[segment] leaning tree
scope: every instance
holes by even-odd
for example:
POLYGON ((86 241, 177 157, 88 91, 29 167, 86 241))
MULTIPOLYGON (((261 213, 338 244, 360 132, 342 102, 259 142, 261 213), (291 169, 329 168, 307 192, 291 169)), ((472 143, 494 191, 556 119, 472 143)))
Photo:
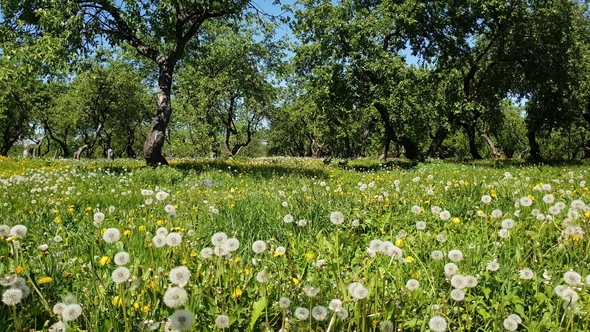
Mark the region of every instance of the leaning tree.
POLYGON ((202 0, 198 1, 180 0, 37 0, 3 0, 0 4, 0 19, 2 24, 17 30, 23 30, 40 39, 50 36, 59 36, 63 44, 72 51, 92 49, 96 44, 105 40, 114 45, 128 45, 158 67, 157 112, 152 121, 144 146, 144 156, 148 165, 154 166, 168 164, 162 153, 166 130, 172 114, 171 91, 175 69, 182 58, 189 44, 197 38, 201 27, 205 21, 218 18, 237 18, 249 9, 257 9, 249 0, 202 0))

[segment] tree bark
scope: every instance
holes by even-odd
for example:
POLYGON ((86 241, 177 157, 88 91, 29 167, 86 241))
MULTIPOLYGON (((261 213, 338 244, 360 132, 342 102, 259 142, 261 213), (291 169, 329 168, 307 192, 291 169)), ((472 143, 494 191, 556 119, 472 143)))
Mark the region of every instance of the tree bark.
POLYGON ((447 128, 443 126, 439 126, 433 138, 429 147, 428 153, 428 157, 431 158, 437 158, 438 154, 438 152, 440 149, 449 132, 447 128))
POLYGON ((476 135, 475 120, 471 124, 463 122, 458 123, 464 128, 468 138, 470 153, 471 154, 473 159, 476 160, 480 160, 484 158, 479 154, 477 147, 476 140, 476 135))
POLYGON ((532 159, 537 160, 541 159, 540 147, 537 141, 536 140, 536 130, 534 129, 529 128, 527 131, 527 136, 529 143, 530 150, 529 152, 530 154, 532 159))
MULTIPOLYGON (((405 136, 400 136, 396 135, 395 131, 392 125, 390 120, 388 111, 387 106, 379 102, 373 104, 378 111, 381 117, 385 130, 387 140, 396 142, 403 146, 405 153, 406 158, 413 160, 418 160, 422 159, 422 155, 417 145, 412 140, 405 136)), ((385 156, 386 159, 386 153, 385 156)))
POLYGON ((171 98, 172 77, 175 63, 168 64, 168 61, 162 61, 159 65, 159 72, 158 103, 157 114, 153 119, 145 141, 143 150, 147 165, 154 167, 161 165, 169 165, 162 153, 162 149, 165 141, 166 133, 166 129, 169 123, 172 111, 171 98))
POLYGON ((498 151, 490 137, 484 133, 480 135, 486 140, 492 151, 492 152, 496 158, 498 158, 502 157, 502 154, 498 151))

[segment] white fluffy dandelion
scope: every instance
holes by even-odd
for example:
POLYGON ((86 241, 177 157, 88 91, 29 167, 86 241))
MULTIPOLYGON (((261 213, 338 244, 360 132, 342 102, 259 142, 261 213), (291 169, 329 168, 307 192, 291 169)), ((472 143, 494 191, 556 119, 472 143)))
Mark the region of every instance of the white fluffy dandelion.
POLYGON ((508 229, 512 229, 514 227, 515 223, 513 219, 504 219, 502 222, 502 228, 508 229))
POLYGON ((200 252, 200 256, 205 259, 206 259, 210 258, 213 253, 213 249, 212 249, 208 247, 204 247, 200 252))
POLYGON ((169 196, 169 194, 163 191, 160 191, 155 195, 157 200, 161 201, 167 199, 169 196))
POLYGON ((286 223, 292 223, 294 219, 294 217, 290 214, 288 214, 283 217, 283 221, 286 223))
POLYGON ((116 265, 121 266, 125 265, 129 262, 130 258, 130 257, 129 253, 125 252, 118 252, 114 257, 114 261, 116 265))
POLYGON ((190 310, 186 310, 178 310, 174 312, 170 319, 172 326, 175 330, 182 331, 190 330, 194 321, 194 314, 190 310))
POLYGON ((99 227, 102 222, 104 221, 105 217, 104 213, 100 212, 96 212, 93 217, 94 221, 93 225, 94 224, 97 227, 99 227))
POLYGON ((452 250, 448 252, 448 257, 451 261, 456 262, 460 262, 463 258, 463 253, 459 250, 452 250))
POLYGON ((442 260, 444 257, 444 253, 442 251, 438 250, 433 250, 431 254, 431 258, 434 260, 442 260))
POLYGON ((483 195, 481 199, 481 202, 485 204, 489 204, 492 200, 492 197, 489 195, 483 195))
POLYGON ((10 288, 6 290, 5 290, 2 295, 2 301, 5 305, 10 306, 14 306, 19 303, 20 303, 23 297, 23 292, 21 289, 15 288, 10 288))
POLYGON ((306 320, 309 316, 309 310, 305 308, 301 307, 297 307, 295 311, 295 316, 298 320, 302 321, 306 320))
POLYGON ((118 241, 120 237, 120 231, 116 228, 110 228, 106 229, 103 235, 103 240, 108 243, 113 243, 118 241))
POLYGON ((222 232, 217 232, 219 233, 215 233, 212 237, 211 240, 214 246, 218 247, 223 245, 224 242, 227 241, 228 237, 226 233, 222 232))
POLYGON ((179 287, 183 287, 188 284, 191 274, 190 270, 185 266, 180 266, 173 268, 169 273, 169 279, 172 284, 175 284, 179 286, 179 287))
POLYGON ((455 275, 458 271, 458 266, 453 263, 447 263, 444 267, 444 269, 445 275, 450 277, 451 276, 455 275))
POLYGON ((238 240, 235 238, 229 238, 224 244, 223 246, 225 250, 229 252, 233 252, 239 249, 239 244, 240 246, 239 240, 238 240))
POLYGON ((265 242, 261 240, 256 240, 252 245, 252 250, 256 253, 258 254, 264 252, 265 250, 266 252, 267 246, 265 242))
POLYGON ((74 303, 68 305, 63 309, 62 316, 63 321, 73 321, 77 319, 81 314, 82 312, 82 307, 78 304, 74 303))
POLYGON ((435 332, 442 332, 446 331, 447 327, 447 323, 445 319, 443 317, 439 316, 433 316, 429 321, 429 328, 435 332))
POLYGON ((521 203, 519 204, 525 207, 528 207, 532 205, 533 203, 532 199, 526 196, 522 197, 521 197, 519 202, 521 203))
POLYGON ((289 298, 283 297, 281 297, 278 302, 280 308, 283 309, 287 309, 290 305, 291 302, 289 298))
POLYGON ((159 248, 164 247, 166 244, 167 240, 166 235, 155 235, 152 239, 152 243, 154 247, 159 248))
POLYGON ((410 291, 412 291, 419 288, 420 286, 420 284, 418 280, 414 279, 409 279, 406 283, 406 288, 410 291))
POLYGON ((317 306, 315 306, 312 310, 312 316, 315 320, 320 321, 322 321, 326 319, 328 315, 328 311, 326 307, 319 305, 317 306))
POLYGON ((529 280, 534 278, 535 274, 534 273, 531 269, 527 268, 526 268, 519 270, 519 275, 521 279, 525 280, 529 280))
POLYGON ((451 215, 449 211, 446 210, 442 211, 439 215, 439 217, 443 220, 449 220, 451 217, 451 215))
POLYGON ((572 271, 569 271, 564 274, 564 280, 567 284, 572 285, 578 285, 582 283, 582 279, 581 275, 576 272, 572 271))
POLYGON ((420 221, 416 222, 416 229, 419 230, 425 230, 427 225, 426 224, 424 221, 420 221))
POLYGON ((463 290, 459 289, 453 289, 450 293, 450 297, 455 301, 463 301, 465 297, 465 294, 463 290))
POLYGON ((120 284, 126 282, 131 276, 129 269, 123 266, 116 268, 112 273, 112 279, 116 284, 120 284))
POLYGON ((174 247, 178 246, 182 244, 182 236, 178 233, 171 233, 166 236, 166 244, 171 247, 174 247))
POLYGON ((165 305, 171 308, 177 308, 183 306, 186 302, 188 298, 188 294, 186 290, 182 288, 178 287, 171 287, 165 292, 164 297, 164 301, 165 305))
POLYGON ((16 238, 23 238, 27 233, 27 227, 23 225, 14 225, 10 230, 10 235, 16 238))
POLYGON ((218 315, 215 320, 215 324, 218 329, 224 329, 228 327, 229 327, 230 323, 229 317, 225 315, 218 315))
POLYGON ((341 212, 335 211, 337 212, 332 212, 330 215, 330 221, 335 225, 339 225, 343 223, 344 221, 344 216, 341 212))

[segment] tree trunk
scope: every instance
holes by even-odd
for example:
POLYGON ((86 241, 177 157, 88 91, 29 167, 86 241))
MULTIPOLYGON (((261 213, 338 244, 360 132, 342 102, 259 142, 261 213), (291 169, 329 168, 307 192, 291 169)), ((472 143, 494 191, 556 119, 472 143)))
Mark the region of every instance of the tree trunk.
POLYGON ((501 158, 502 156, 502 154, 498 151, 490 137, 484 133, 484 134, 481 135, 487 142, 491 149, 493 154, 494 154, 495 158, 501 158))
POLYGON ((439 126, 433 138, 429 147, 428 153, 428 157, 431 158, 437 158, 438 154, 438 152, 440 149, 449 132, 447 128, 443 126, 439 126))
MULTIPOLYGON (((61 149, 63 153, 63 157, 66 158, 70 157, 69 152, 69 148, 67 144, 67 139, 69 128, 70 127, 66 127, 65 132, 64 139, 63 141, 55 137, 52 132, 51 129, 47 123, 44 123, 44 128, 47 132, 49 136, 50 140, 57 142, 61 149)), ((58 157, 61 155, 57 155, 58 157)))
MULTIPOLYGON (((405 154, 408 159, 413 160, 422 159, 422 155, 419 150, 417 145, 408 138, 404 136, 397 136, 393 127, 390 120, 388 110, 386 106, 381 103, 377 102, 373 105, 378 111, 381 117, 384 128, 385 126, 386 140, 394 141, 402 145, 405 151, 405 154)), ((388 142, 385 144, 389 146, 390 142, 388 142)), ((386 158, 386 154, 383 156, 386 158)))
POLYGON ((386 137, 385 140, 383 147, 382 153, 379 157, 378 160, 381 161, 387 161, 388 153, 388 152, 390 148, 391 139, 388 137, 386 137))
POLYGON ((87 144, 85 144, 76 151, 73 156, 75 160, 79 160, 82 153, 88 149, 89 147, 89 145, 87 144))
POLYGON ((172 111, 171 98, 172 76, 174 68, 174 64, 168 64, 166 60, 159 64, 159 78, 157 114, 153 119, 145 141, 143 150, 147 165, 154 167, 161 165, 169 165, 162 153, 162 149, 165 141, 166 130, 169 123, 172 111))
POLYGON ((540 147, 537 141, 536 140, 536 130, 532 129, 528 129, 527 132, 527 136, 529 143, 530 150, 529 152, 531 156, 532 159, 537 160, 541 159, 540 147))
POLYGON ((477 147, 476 140, 476 131, 475 124, 469 124, 461 122, 460 125, 464 128, 466 133, 468 137, 469 147, 471 155, 474 160, 480 160, 484 158, 479 154, 477 147))

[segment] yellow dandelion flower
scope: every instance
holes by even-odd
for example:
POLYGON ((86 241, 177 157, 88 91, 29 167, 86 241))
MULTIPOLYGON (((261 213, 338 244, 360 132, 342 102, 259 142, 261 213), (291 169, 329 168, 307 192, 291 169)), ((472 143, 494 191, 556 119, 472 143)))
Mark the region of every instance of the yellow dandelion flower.
POLYGON ((100 265, 103 266, 104 266, 110 263, 111 261, 110 257, 106 256, 103 256, 100 260, 100 265))
POLYGON ((309 252, 306 254, 306 258, 309 260, 313 259, 315 256, 313 253, 309 252))
POLYGON ((117 296, 115 296, 112 300, 113 307, 114 306, 122 306, 123 302, 123 299, 121 297, 117 296))
POLYGON ((144 232, 142 231, 146 231, 146 226, 142 225, 138 227, 138 230, 144 232))
POLYGON ((407 263, 411 263, 415 261, 415 258, 411 257, 412 256, 407 256, 405 259, 405 260, 407 263))
POLYGON ((455 224, 460 224, 461 222, 461 220, 459 218, 455 217, 453 219, 452 217, 452 222, 455 224))
POLYGON ((24 270, 24 267, 20 266, 15 269, 15 273, 19 274, 23 272, 24 272, 25 268, 24 270))
POLYGON ((197 253, 195 252, 191 252, 190 255, 190 257, 196 257, 197 255, 197 253))
POLYGON ((38 284, 45 284, 50 283, 54 280, 50 277, 44 277, 40 279, 39 278, 38 284))
POLYGON ((412 278, 418 279, 420 276, 419 272, 415 271, 417 272, 412 272, 411 274, 412 278))
POLYGON ((299 285, 300 282, 299 281, 297 278, 292 278, 293 284, 295 285, 299 285))
POLYGON ((161 226, 162 225, 166 222, 165 221, 160 219, 161 220, 157 220, 157 225, 161 226))
POLYGON ((403 239, 396 239, 395 244, 396 246, 401 247, 405 244, 404 243, 403 239))
POLYGON ((241 289, 237 288, 232 292, 232 296, 233 298, 237 298, 241 297, 242 293, 243 293, 241 289))
POLYGON ((88 206, 88 208, 87 206, 85 210, 88 211, 92 211, 92 207, 90 206, 88 206))
POLYGON ((131 234, 131 230, 125 230, 123 233, 124 236, 130 236, 131 234))
POLYGON ((149 306, 146 305, 142 307, 142 312, 147 313, 149 310, 149 306))

